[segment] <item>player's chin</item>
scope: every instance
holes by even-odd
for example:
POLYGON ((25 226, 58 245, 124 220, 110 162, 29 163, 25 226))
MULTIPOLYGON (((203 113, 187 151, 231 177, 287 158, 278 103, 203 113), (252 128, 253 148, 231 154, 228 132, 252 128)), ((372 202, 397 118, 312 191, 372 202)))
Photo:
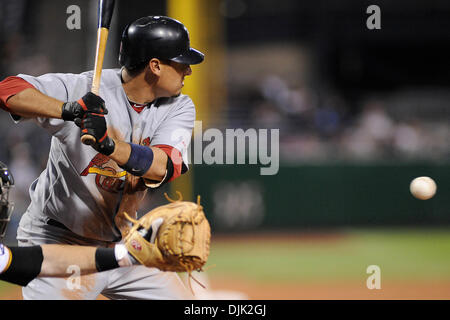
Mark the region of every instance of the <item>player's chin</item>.
POLYGON ((182 92, 181 88, 175 92, 172 96, 172 97, 176 97, 180 96, 182 92))
POLYGON ((180 88, 176 90, 169 90, 159 96, 161 98, 172 98, 180 96, 182 92, 181 93, 181 88, 180 88))

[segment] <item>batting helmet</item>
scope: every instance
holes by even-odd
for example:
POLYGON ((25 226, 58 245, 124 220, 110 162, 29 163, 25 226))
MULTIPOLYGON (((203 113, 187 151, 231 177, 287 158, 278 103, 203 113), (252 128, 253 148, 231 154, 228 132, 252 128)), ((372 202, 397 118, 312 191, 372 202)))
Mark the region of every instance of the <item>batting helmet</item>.
POLYGON ((125 67, 129 70, 134 70, 149 62, 152 58, 156 58, 169 60, 184 64, 192 65, 201 63, 204 59, 204 54, 197 50, 190 47, 189 33, 185 26, 180 22, 174 19, 163 16, 148 16, 139 19, 128 25, 124 30, 121 43, 119 59, 120 65, 125 67))
POLYGON ((0 162, 0 240, 2 240, 6 232, 6 229, 10 219, 11 214, 13 210, 14 205, 9 199, 9 193, 10 189, 14 184, 14 180, 12 175, 9 171, 7 167, 4 163, 0 162))

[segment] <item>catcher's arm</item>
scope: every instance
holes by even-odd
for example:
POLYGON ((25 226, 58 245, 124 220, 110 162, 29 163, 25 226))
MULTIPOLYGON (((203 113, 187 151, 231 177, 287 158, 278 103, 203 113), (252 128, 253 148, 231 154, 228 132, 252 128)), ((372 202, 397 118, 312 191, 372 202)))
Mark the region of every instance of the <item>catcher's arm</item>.
POLYGON ((138 263, 128 252, 124 245, 117 245, 113 248, 100 248, 83 246, 63 245, 46 245, 27 247, 7 247, 0 244, 0 280, 20 285, 25 286, 34 279, 38 277, 66 277, 72 274, 69 270, 69 266, 78 266, 81 275, 96 273, 121 267, 130 266, 138 263))
POLYGON ((87 247, 67 245, 42 245, 43 260, 39 277, 63 277, 67 276, 67 270, 69 266, 74 265, 79 266, 81 274, 88 274, 97 272, 95 260, 96 247, 87 247))

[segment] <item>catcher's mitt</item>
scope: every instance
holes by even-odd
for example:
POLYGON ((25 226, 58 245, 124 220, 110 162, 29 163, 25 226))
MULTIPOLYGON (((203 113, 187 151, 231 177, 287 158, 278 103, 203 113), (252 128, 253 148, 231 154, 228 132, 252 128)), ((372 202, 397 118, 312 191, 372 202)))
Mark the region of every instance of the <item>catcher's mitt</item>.
POLYGON ((182 201, 181 193, 178 193, 180 197, 176 202, 166 197, 172 203, 153 209, 138 220, 131 219, 125 212, 125 216, 134 224, 124 241, 129 253, 138 261, 142 264, 148 267, 155 267, 163 271, 186 272, 190 273, 195 270, 200 271, 206 262, 209 254, 211 233, 209 224, 204 214, 199 197, 197 203, 192 202, 182 201))

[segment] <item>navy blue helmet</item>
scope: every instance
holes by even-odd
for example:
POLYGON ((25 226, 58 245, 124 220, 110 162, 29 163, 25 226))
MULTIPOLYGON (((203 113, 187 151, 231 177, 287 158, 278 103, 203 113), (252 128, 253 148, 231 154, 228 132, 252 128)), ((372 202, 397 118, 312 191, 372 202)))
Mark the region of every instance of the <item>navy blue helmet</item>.
POLYGON ((131 71, 136 69, 146 64, 153 58, 163 59, 173 61, 184 64, 192 65, 201 63, 204 59, 204 54, 197 50, 190 47, 189 33, 185 26, 180 22, 174 19, 164 16, 147 16, 134 21, 125 28, 122 36, 119 59, 120 65, 125 67, 131 71))

